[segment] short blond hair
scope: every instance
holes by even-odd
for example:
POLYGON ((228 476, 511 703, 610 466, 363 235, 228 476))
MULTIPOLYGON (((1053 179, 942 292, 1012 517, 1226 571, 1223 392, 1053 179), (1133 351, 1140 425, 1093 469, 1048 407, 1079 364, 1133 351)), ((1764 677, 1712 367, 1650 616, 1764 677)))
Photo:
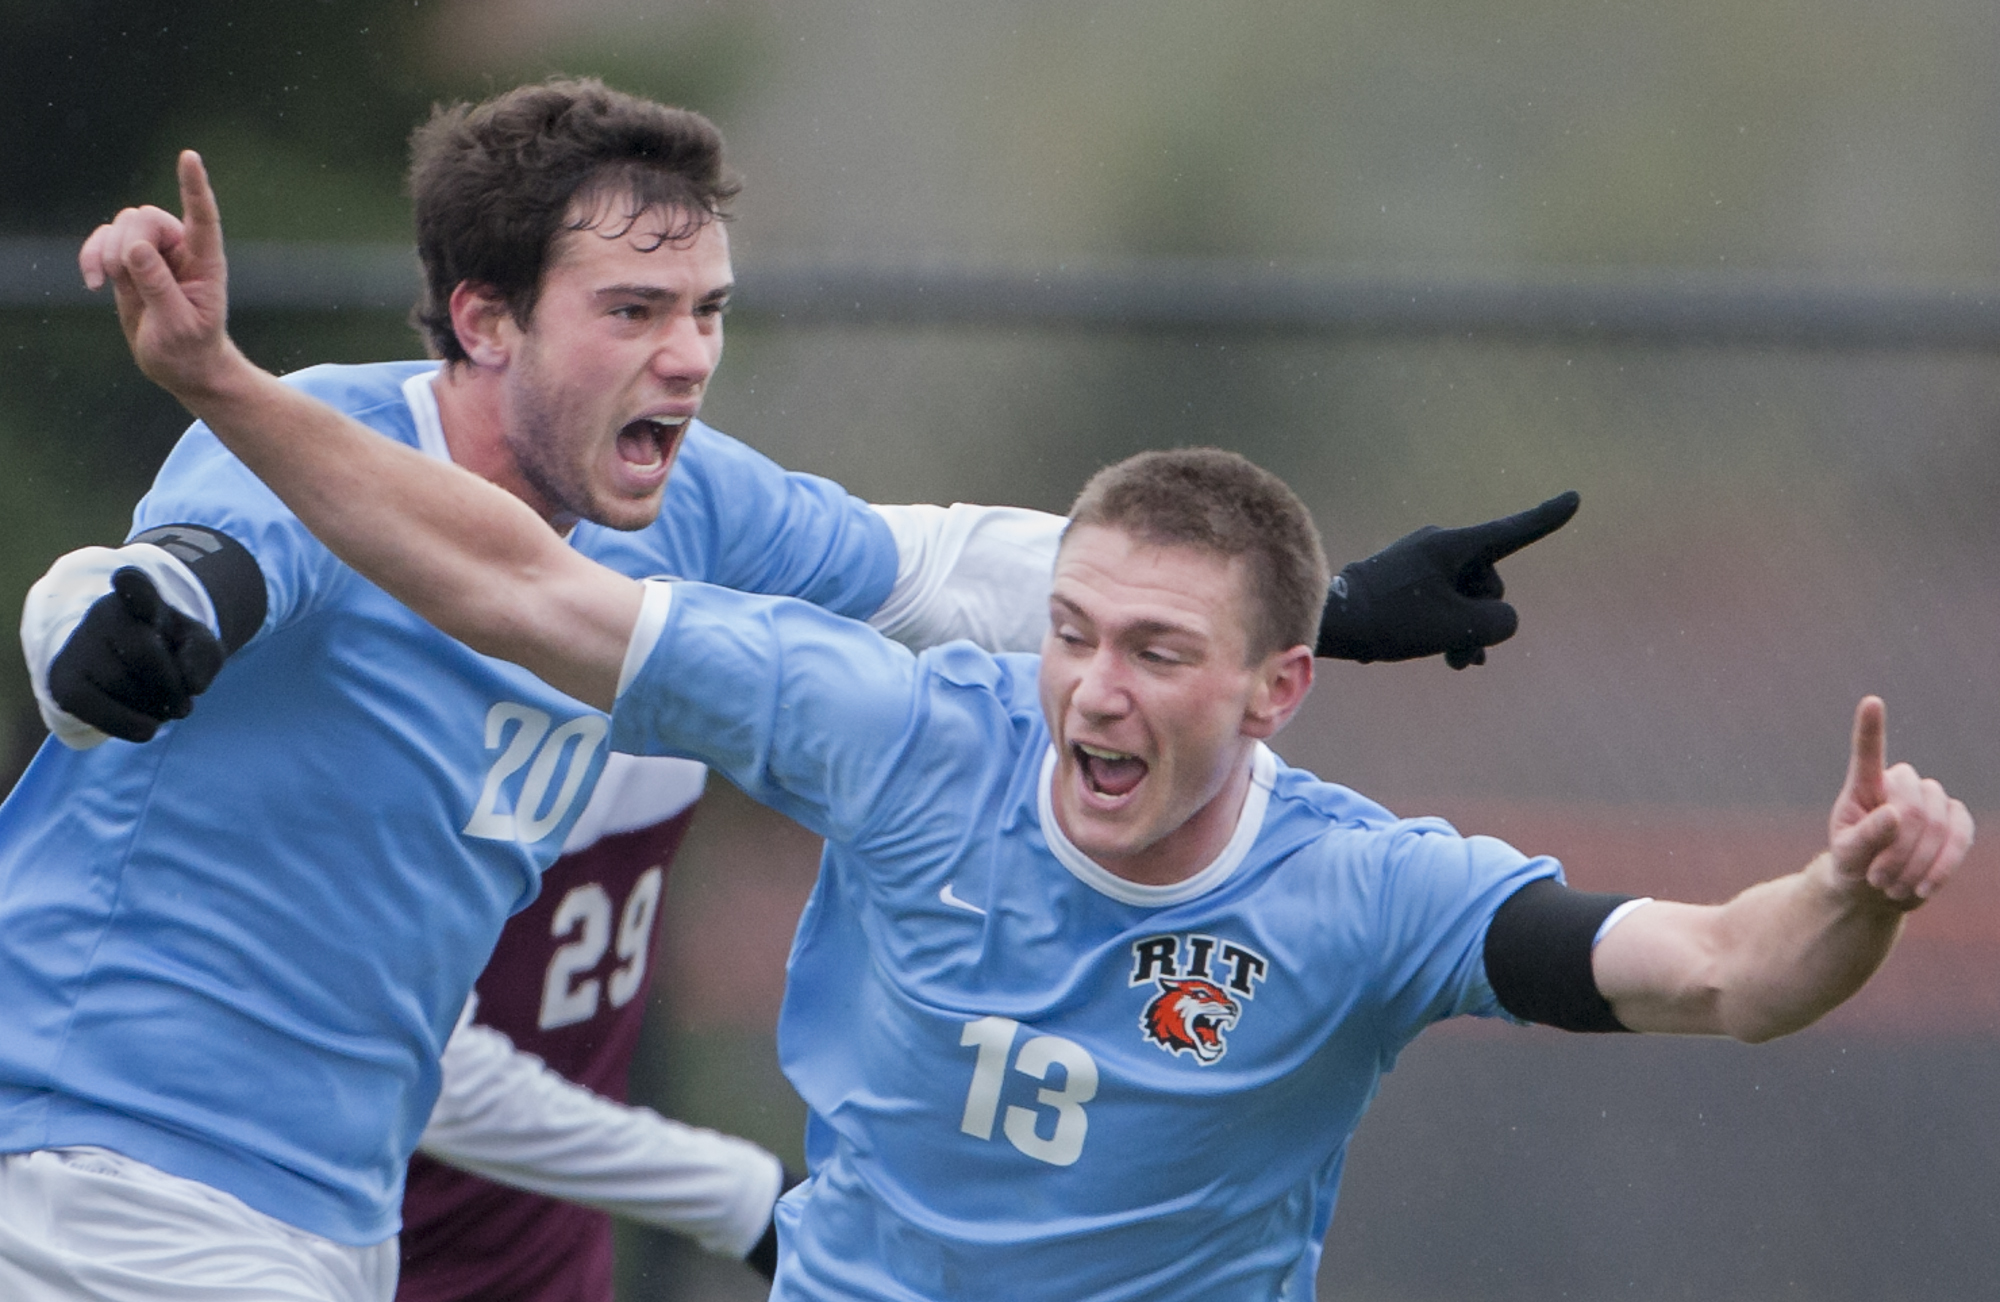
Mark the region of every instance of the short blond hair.
POLYGON ((1098 471, 1084 487, 1069 512, 1070 528, 1080 524, 1116 529, 1149 544, 1189 547, 1227 560, 1243 557, 1251 576, 1251 610, 1247 632, 1251 662, 1297 645, 1314 646, 1329 580, 1329 566, 1310 512, 1282 480, 1236 453, 1216 448, 1199 447, 1143 452, 1098 471))

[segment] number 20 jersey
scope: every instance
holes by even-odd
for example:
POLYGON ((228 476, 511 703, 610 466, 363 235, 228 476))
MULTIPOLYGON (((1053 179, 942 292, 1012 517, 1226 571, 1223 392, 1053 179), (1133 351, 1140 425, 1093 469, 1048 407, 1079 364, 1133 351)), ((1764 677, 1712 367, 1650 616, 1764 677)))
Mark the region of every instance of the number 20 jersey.
POLYGON ((1053 754, 1036 693, 1036 657, 987 655, 961 642, 916 655, 812 608, 684 583, 663 585, 670 603, 658 642, 612 711, 615 749, 691 749, 743 789, 829 838, 819 878, 795 940, 779 1034, 782 1065, 808 1105, 811 1179, 779 1204, 782 1256, 775 1299, 1185 1299, 1212 1302, 1309 1298, 1349 1136, 1400 1049, 1426 1025, 1451 1015, 1499 1013, 1483 969, 1483 936, 1495 908, 1524 883, 1560 870, 1489 838, 1462 838, 1438 820, 1398 821, 1375 803, 1257 751, 1251 791, 1232 841, 1210 866, 1185 882, 1154 888, 1117 879, 1068 844, 1048 807, 1053 754))
MULTIPOLYGON (((0 813, 0 1151, 95 1143, 227 1192, 279 1219, 347 1244, 375 1243, 395 1232, 404 1171, 438 1090, 438 1055, 509 914, 527 905, 592 790, 604 760, 607 719, 514 666, 480 656, 438 632, 336 559, 200 424, 181 440, 135 514, 135 530, 184 521, 221 529, 249 549, 263 573, 270 608, 262 630, 233 656, 191 714, 140 746, 113 739, 85 752, 46 743, 0 813)), ((807 597, 849 614, 872 613, 895 581, 895 545, 879 515, 829 482, 785 471, 698 422, 688 431, 656 525, 630 535, 581 524, 572 545, 629 575, 682 574, 807 597)), ((434 362, 302 371, 290 381, 392 438, 447 456, 428 381, 434 362)))

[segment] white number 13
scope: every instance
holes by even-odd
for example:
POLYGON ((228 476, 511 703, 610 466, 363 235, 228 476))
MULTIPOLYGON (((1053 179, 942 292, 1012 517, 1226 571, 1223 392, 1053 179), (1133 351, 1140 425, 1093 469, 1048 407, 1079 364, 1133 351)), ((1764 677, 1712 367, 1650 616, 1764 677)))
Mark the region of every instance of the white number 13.
MULTIPOLYGON (((1038 1080, 1047 1080, 1050 1068, 1059 1065, 1065 1070, 1062 1089, 1044 1087, 1037 1092, 1037 1103, 1057 1110, 1053 1135, 1045 1139, 1037 1131, 1038 1113, 1032 1108, 1008 1106, 1002 1131, 1013 1146, 1027 1156, 1057 1166, 1070 1166, 1080 1157, 1089 1121, 1083 1105, 1093 1098, 1098 1088, 1098 1069, 1091 1055, 1080 1045, 1061 1037, 1042 1035, 1028 1039, 1015 1059, 1015 1070, 1038 1080)), ((1020 1024, 1013 1020, 991 1015, 966 1024, 960 1044, 979 1048, 960 1128, 963 1133, 982 1140, 991 1140, 1008 1056, 1020 1024)))

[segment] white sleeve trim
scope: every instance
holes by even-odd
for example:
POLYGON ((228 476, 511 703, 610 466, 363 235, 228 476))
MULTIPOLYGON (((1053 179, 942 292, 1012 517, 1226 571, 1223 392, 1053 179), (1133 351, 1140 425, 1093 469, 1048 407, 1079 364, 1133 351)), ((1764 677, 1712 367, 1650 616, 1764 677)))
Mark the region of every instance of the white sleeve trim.
POLYGON ((607 753, 600 778, 564 843, 562 851, 565 855, 587 848, 603 838, 664 822, 692 806, 703 793, 707 771, 706 766, 692 759, 607 753))
POLYGON ((673 586, 670 580, 648 579, 643 582, 642 607, 634 626, 622 664, 615 695, 621 696, 648 660, 662 635, 671 607, 673 586))
POLYGON ((1047 603, 1056 552, 1067 519, 1038 511, 957 503, 948 508, 931 505, 876 505, 873 509, 887 522, 898 549, 898 574, 890 595, 867 621, 880 632, 915 649, 964 638, 992 651, 1038 651, 1048 624, 1047 603))
POLYGON ((1610 932, 1613 928, 1638 909, 1654 901, 1652 897, 1641 897, 1626 901, 1615 908, 1604 918, 1592 939, 1593 950, 1610 932))
POLYGON ((53 736, 72 749, 87 750, 108 739, 106 734, 60 709, 48 688, 48 668, 92 604, 111 591, 111 575, 127 565, 144 571, 169 605, 220 635, 218 619, 207 590, 186 564, 154 544, 138 543, 116 548, 86 547, 62 556, 31 588, 24 603, 21 625, 21 642, 39 712, 53 736))
POLYGON ((503 1184, 588 1206, 689 1235, 710 1253, 742 1258, 764 1234, 784 1179, 780 1160, 751 1142, 671 1120, 649 1109, 616 1103, 558 1075, 538 1058, 519 1050, 503 1032, 470 1021, 474 1005, 469 1003, 443 1053, 441 1094, 417 1147, 430 1157, 503 1184))

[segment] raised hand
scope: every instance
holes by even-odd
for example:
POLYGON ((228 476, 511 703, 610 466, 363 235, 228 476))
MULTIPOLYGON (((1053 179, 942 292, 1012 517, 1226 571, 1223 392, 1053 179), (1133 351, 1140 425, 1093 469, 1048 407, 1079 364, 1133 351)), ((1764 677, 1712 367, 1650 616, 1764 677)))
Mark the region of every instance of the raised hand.
POLYGON ((1518 613, 1503 600, 1504 584, 1496 569, 1497 562, 1562 527, 1578 510, 1579 495, 1571 490, 1528 510, 1479 525, 1452 529, 1424 526, 1368 558, 1344 567, 1331 586, 1323 612, 1316 655, 1364 662, 1406 660, 1442 654, 1454 670, 1485 662, 1485 648, 1511 638, 1518 626, 1518 613))
POLYGON ((211 390, 239 358, 226 333, 227 271, 218 206, 198 154, 182 151, 177 166, 183 213, 179 219, 156 207, 127 208, 92 233, 79 252, 79 270, 92 291, 111 284, 122 327, 136 362, 147 376, 181 398, 211 390))
POLYGON ((1885 768, 1885 707, 1878 696, 1862 699, 1855 714, 1849 769, 1828 821, 1830 856, 1835 873, 1849 884, 1864 884, 1896 907, 1914 910, 1949 879, 1973 844, 1974 824, 1964 804, 1948 795, 1936 780, 1923 778, 1906 762, 1885 768))

